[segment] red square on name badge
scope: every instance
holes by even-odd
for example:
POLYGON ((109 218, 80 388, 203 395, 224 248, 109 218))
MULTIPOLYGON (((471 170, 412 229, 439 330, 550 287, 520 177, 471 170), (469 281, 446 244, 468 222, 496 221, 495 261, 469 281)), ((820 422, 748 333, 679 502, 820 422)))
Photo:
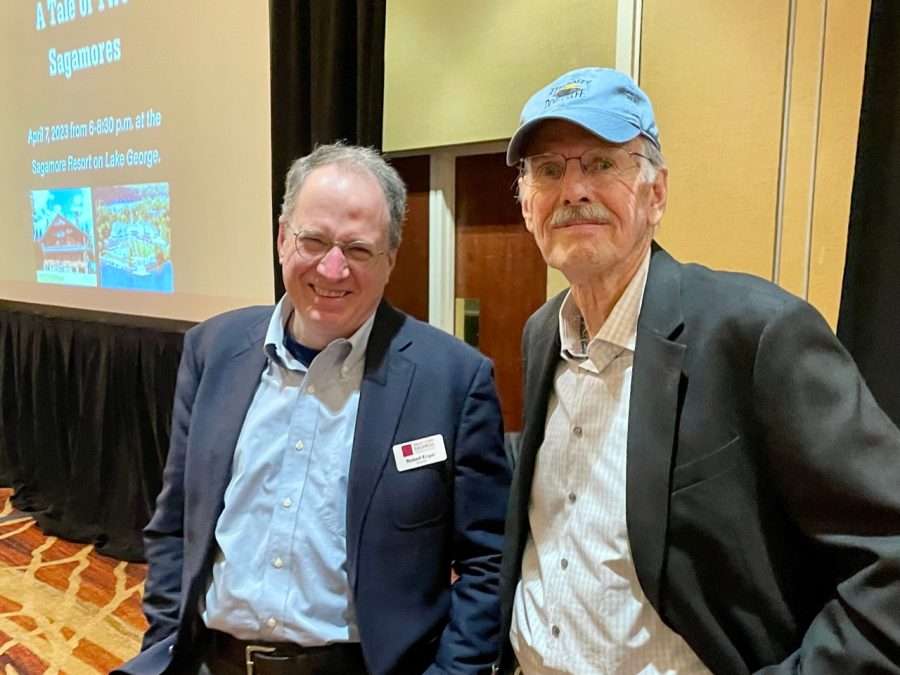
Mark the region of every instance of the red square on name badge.
POLYGON ((403 444, 402 447, 402 457, 409 457, 413 455, 413 448, 412 444, 403 444))

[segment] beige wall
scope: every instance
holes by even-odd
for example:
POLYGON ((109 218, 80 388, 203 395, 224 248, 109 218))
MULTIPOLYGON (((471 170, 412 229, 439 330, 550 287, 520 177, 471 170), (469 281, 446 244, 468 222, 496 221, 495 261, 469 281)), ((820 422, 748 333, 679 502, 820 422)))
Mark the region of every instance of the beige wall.
POLYGON ((702 261, 714 267, 746 271, 770 279, 775 230, 774 223, 778 177, 780 127, 786 30, 786 0, 761 0, 751 3, 714 0, 684 0, 678 3, 651 1, 644 4, 640 83, 654 103, 663 151, 669 165, 669 203, 658 238, 678 258, 702 261))
POLYGON ((531 93, 563 71, 583 65, 613 66, 616 35, 616 0, 565 0, 564 4, 542 0, 392 0, 387 3, 385 57, 384 150, 389 152, 509 138, 516 125, 522 104, 531 93))
POLYGON ((678 3, 644 0, 640 82, 655 104, 664 151, 670 166, 670 203, 658 240, 678 257, 720 268, 749 272, 772 280, 814 303, 834 326, 839 308, 864 65, 869 5, 868 0, 797 0, 793 10, 789 0, 761 0, 750 4, 732 0, 683 0, 678 3))
MULTIPOLYGON (((670 174, 670 201, 658 240, 679 258, 715 267, 753 273, 772 280, 813 302, 834 326, 839 305, 865 57, 869 0, 678 0, 643 0, 639 36, 639 80, 654 102, 670 174)), ((387 14, 384 147, 389 152, 509 138, 515 128, 520 107, 533 91, 567 69, 585 65, 615 65, 616 50, 632 35, 616 35, 617 2, 613 0, 555 3, 520 0, 440 2, 433 0, 391 0, 387 14)), ((548 275, 548 296, 566 286, 564 277, 552 271, 548 275)))

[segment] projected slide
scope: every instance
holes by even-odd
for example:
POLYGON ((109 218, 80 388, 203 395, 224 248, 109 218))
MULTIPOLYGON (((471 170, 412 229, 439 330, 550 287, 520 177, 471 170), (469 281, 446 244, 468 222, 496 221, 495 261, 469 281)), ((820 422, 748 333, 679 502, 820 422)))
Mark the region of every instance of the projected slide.
MULTIPOLYGON (((169 221, 169 183, 106 186, 99 185, 31 191, 33 234, 38 250, 36 280, 45 283, 165 292, 174 292, 169 221)), ((32 174, 40 178, 62 174, 70 181, 78 181, 82 174, 131 167, 153 168, 162 162, 160 148, 152 146, 131 147, 143 131, 162 127, 162 112, 150 109, 133 115, 108 115, 86 120, 56 119, 27 128, 27 140, 29 147, 54 146, 53 152, 31 161, 32 174), (107 137, 124 139, 131 136, 124 151, 114 146, 102 151, 79 154, 58 152, 67 142, 107 137)), ((47 75, 68 80, 85 70, 107 67, 120 62, 122 57, 122 40, 117 36, 63 51, 51 46, 47 51, 47 75)), ((91 21, 105 13, 128 12, 128 0, 38 0, 35 4, 34 28, 38 33, 71 23, 91 21)))
POLYGON ((0 298, 197 320, 232 307, 272 301, 271 177, 267 3, 225 3, 205 0, 16 0, 0 2, 0 84, 11 113, 0 118, 0 256, 0 298))

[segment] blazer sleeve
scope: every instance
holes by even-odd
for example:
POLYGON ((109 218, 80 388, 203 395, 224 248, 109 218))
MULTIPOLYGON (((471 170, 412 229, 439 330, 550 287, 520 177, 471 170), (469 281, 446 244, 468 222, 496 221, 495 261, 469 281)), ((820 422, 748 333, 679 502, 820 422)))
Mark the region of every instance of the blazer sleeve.
POLYGON ((766 673, 805 673, 820 675, 872 672, 900 674, 900 433, 875 402, 854 363, 820 315, 806 303, 790 300, 761 334, 754 369, 754 400, 765 430, 767 460, 789 516, 815 543, 820 555, 808 562, 834 586, 832 595, 811 622, 798 649, 784 663, 761 670, 766 673))
POLYGON ((182 601, 182 577, 184 546, 184 468, 191 414, 200 374, 193 338, 195 331, 191 330, 185 336, 184 347, 177 377, 169 451, 163 475, 163 487, 158 497, 154 514, 144 530, 145 553, 148 563, 143 602, 149 626, 143 638, 142 651, 174 634, 178 628, 182 601))
POLYGON ((481 673, 489 670, 498 650, 500 613, 498 600, 500 565, 510 474, 504 450, 502 419, 490 362, 483 358, 469 386, 457 428, 453 485, 453 542, 454 570, 458 577, 452 587, 450 619, 441 636, 435 663, 426 673, 481 673))

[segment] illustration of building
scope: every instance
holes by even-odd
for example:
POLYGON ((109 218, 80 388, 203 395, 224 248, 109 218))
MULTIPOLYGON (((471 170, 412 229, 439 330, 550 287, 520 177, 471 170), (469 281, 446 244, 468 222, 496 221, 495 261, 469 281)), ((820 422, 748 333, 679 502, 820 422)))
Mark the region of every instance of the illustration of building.
POLYGON ((44 269, 68 269, 74 271, 87 271, 92 255, 92 244, 88 236, 73 223, 62 215, 57 214, 44 233, 39 242, 44 264, 44 269))

